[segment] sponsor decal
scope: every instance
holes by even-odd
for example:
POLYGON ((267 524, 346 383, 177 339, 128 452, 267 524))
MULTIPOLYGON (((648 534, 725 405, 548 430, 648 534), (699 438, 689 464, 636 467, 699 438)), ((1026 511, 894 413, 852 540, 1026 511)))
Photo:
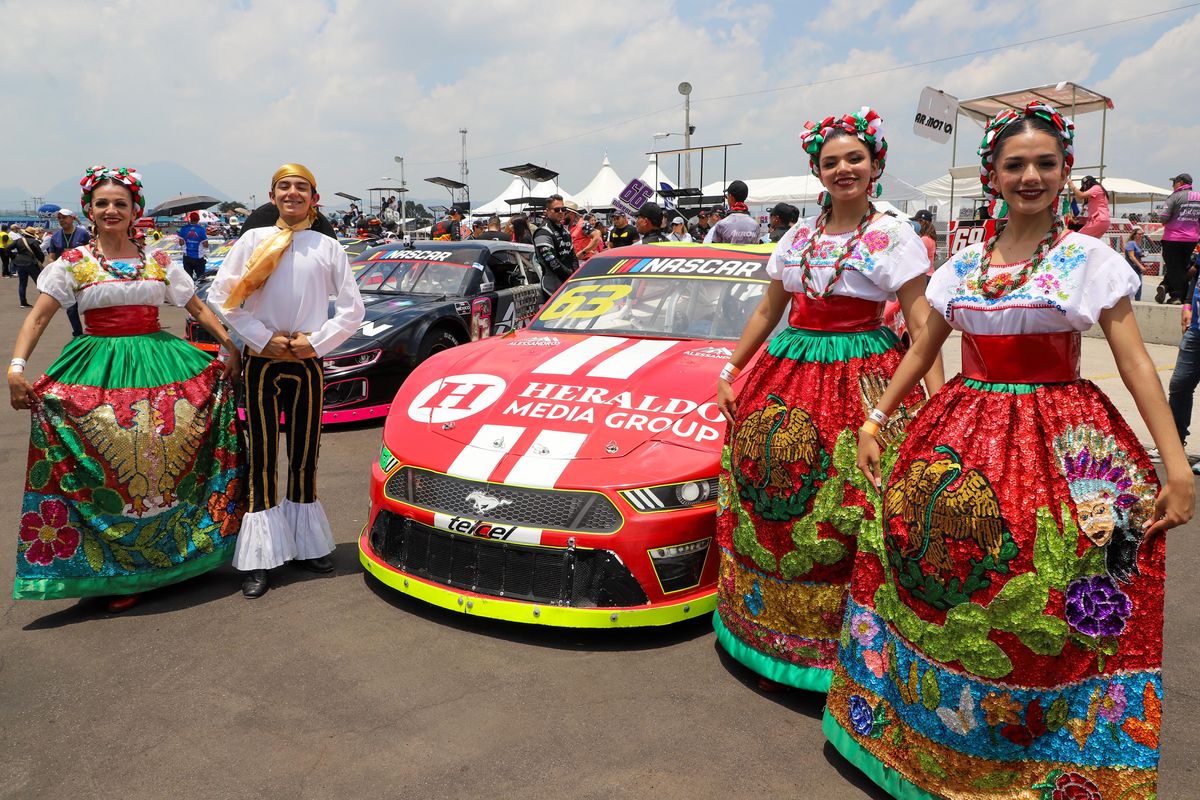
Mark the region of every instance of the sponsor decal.
POLYGON ((511 500, 498 498, 480 490, 476 490, 469 493, 464 499, 471 504, 477 513, 481 514, 485 514, 499 507, 513 504, 511 500))
POLYGON ((618 301, 631 293, 633 287, 629 284, 599 284, 589 283, 574 286, 561 293, 541 314, 541 319, 547 321, 569 318, 574 319, 589 319, 602 316, 614 310, 618 301))
POLYGON ((607 271, 609 275, 635 274, 641 277, 652 275, 698 275, 737 278, 765 278, 762 262, 736 259, 706 258, 654 257, 656 258, 628 258, 619 260, 607 271))
POLYGON ((733 352, 730 348, 717 346, 705 347, 687 351, 682 355, 694 357, 708 358, 727 361, 732 357, 733 352))
POLYGON ((663 398, 652 395, 637 395, 629 391, 614 391, 597 387, 565 384, 530 382, 501 413, 518 417, 591 425, 600 419, 606 428, 663 433, 700 443, 720 440, 723 431, 716 426, 724 421, 715 402, 701 403, 684 398, 663 398), (700 419, 684 419, 694 412, 700 419))
POLYGON ((369 261, 416 260, 420 260, 444 262, 449 261, 455 254, 451 251, 420 250, 412 249, 395 249, 381 251, 370 256, 369 261))
POLYGON ((471 518, 437 513, 434 517, 434 526, 458 534, 494 540, 534 544, 541 544, 541 530, 512 524, 495 524, 471 518))
POLYGON ((455 310, 458 315, 470 315, 471 311, 470 302, 460 301, 455 303, 455 310))
POLYGON ((440 378, 422 389, 409 405, 408 412, 410 418, 417 422, 440 423, 460 420, 480 412, 494 404, 503 394, 507 384, 503 379, 492 375, 473 373, 440 378))
POLYGON ((374 337, 394 327, 394 326, 388 323, 377 323, 373 321, 367 321, 362 324, 359 329, 360 334, 366 337, 374 337))
POLYGON ((561 345, 561 340, 554 336, 534 336, 510 341, 508 346, 529 347, 555 347, 561 345))

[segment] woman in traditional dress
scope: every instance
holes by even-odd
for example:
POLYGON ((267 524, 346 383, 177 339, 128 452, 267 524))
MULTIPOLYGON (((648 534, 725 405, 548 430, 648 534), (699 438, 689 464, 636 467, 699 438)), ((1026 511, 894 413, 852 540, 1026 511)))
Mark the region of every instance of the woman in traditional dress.
POLYGON ((66 251, 42 271, 37 284, 41 293, 19 332, 8 377, 13 408, 33 408, 28 473, 20 524, 14 597, 22 600, 108 595, 110 612, 133 607, 139 593, 202 573, 232 559, 240 514, 239 448, 231 377, 239 374, 240 358, 228 334, 207 306, 195 296, 192 278, 160 252, 149 258, 133 238, 133 225, 144 209, 141 179, 135 171, 98 166, 88 169, 81 183, 83 210, 94 224, 95 236, 90 245, 66 251), (85 320, 85 335, 73 340, 32 387, 23 375, 26 362, 57 309, 78 305, 85 320), (184 307, 225 347, 229 359, 223 364, 159 328, 158 307, 165 301, 184 307))
MULTIPOLYGON (((855 433, 902 357, 895 334, 883 325, 884 303, 898 296, 914 333, 919 332, 929 311, 923 296, 929 262, 925 248, 908 223, 876 212, 869 200, 885 167, 886 147, 880 117, 865 107, 856 113, 807 124, 801 139, 812 169, 827 190, 820 215, 797 222, 780 240, 766 267, 772 282, 718 381, 718 404, 731 425, 721 472, 717 539, 721 558, 714 626, 725 651, 764 678, 759 684, 772 689, 773 683, 826 692, 834 663, 858 528, 864 516, 866 482, 854 467, 855 433), (736 402, 732 384, 775 327, 790 303, 789 324, 742 379, 736 402)), ((905 413, 912 414, 925 396, 915 387, 905 399, 905 413)), ((940 364, 930 370, 930 390, 941 385, 940 364)), ((896 434, 907 417, 901 413, 888 431, 896 434)))
POLYGON ((1164 579, 1164 531, 1191 518, 1194 484, 1153 364, 1146 352, 1129 302, 1139 283, 1119 254, 1093 237, 1066 232, 1056 204, 1072 163, 1073 126, 1048 105, 1033 104, 999 114, 988 126, 980 150, 984 187, 1007 203, 1008 224, 985 243, 966 248, 936 272, 926 293, 935 311, 877 404, 881 417, 905 399, 953 329, 962 332, 963 372, 929 400, 897 453, 881 452, 871 420, 859 435, 859 465, 878 487, 879 521, 862 527, 839 657, 824 720, 824 733, 842 754, 896 798, 1039 798, 1043 800, 1143 800, 1155 796, 1162 702, 1161 665, 1164 579), (1160 489, 1145 449, 1097 386, 1079 378, 1080 333, 1100 323, 1122 376, 1161 452, 1168 482, 1160 489))

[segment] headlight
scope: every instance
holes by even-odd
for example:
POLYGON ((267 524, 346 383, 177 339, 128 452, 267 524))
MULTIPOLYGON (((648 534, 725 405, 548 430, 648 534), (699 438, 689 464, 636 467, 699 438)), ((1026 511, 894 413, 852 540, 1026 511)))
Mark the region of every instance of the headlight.
POLYGON ((698 586, 711 542, 710 537, 699 541, 664 547, 653 548, 648 551, 657 577, 664 593, 670 593, 698 586))
POLYGON ((620 491, 621 495, 637 510, 644 513, 675 510, 692 507, 715 502, 718 489, 718 479, 714 477, 709 479, 620 491))
POLYGON ((334 373, 371 364, 379 360, 382 354, 382 350, 373 350, 360 353, 325 358, 323 362, 324 370, 328 373, 334 373))

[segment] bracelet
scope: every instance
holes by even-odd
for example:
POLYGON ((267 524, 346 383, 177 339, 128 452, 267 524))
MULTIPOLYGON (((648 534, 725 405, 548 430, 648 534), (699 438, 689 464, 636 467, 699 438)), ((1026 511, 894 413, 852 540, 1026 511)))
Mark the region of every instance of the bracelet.
POLYGON ((866 420, 860 430, 868 434, 873 438, 877 438, 880 431, 880 424, 872 420, 866 420))
POLYGON ((23 365, 13 364, 9 366, 8 373, 11 374, 24 374, 25 368, 23 365))
POLYGON ((720 373, 720 378, 728 382, 732 382, 740 374, 742 370, 731 362, 728 362, 722 369, 720 373))
POLYGON ((868 414, 867 419, 876 423, 880 426, 882 426, 886 424, 888 420, 888 415, 876 406, 868 414))
POLYGON ((16 366, 25 367, 27 364, 27 360, 23 358, 13 358, 10 363, 11 366, 16 366))

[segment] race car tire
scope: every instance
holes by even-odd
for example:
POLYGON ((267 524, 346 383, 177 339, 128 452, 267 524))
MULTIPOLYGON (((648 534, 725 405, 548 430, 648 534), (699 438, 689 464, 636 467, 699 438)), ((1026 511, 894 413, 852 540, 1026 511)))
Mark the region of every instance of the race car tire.
POLYGON ((449 330, 440 328, 429 332, 422 341, 418 351, 418 362, 422 362, 433 354, 459 345, 463 342, 449 330))

